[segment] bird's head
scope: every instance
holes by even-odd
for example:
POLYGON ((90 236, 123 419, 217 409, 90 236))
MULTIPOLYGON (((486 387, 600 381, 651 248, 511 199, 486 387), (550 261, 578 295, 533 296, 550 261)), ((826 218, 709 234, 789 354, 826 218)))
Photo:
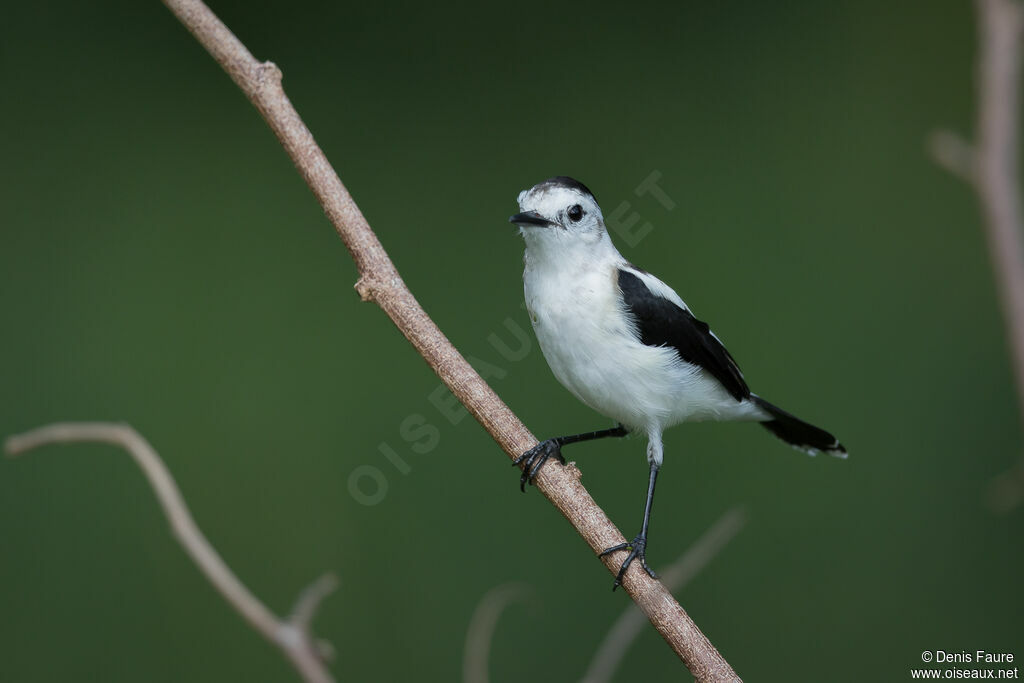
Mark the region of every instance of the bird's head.
POLYGON ((520 212, 510 217, 509 221, 518 226, 526 241, 528 247, 566 249, 573 245, 597 244, 608 240, 601 209, 590 190, 577 180, 562 175, 546 180, 519 194, 518 201, 520 212))

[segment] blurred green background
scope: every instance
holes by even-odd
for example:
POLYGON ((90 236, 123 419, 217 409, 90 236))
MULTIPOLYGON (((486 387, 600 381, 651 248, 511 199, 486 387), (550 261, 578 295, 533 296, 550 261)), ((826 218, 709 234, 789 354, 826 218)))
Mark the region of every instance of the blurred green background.
MULTIPOLYGON (((974 16, 970 2, 701 3, 471 6, 215 2, 213 8, 258 57, 281 65, 288 93, 420 301, 461 351, 500 368, 491 384, 539 437, 609 426, 556 383, 534 341, 523 359, 507 361, 488 340, 491 334, 518 348, 505 320, 529 330, 521 304, 521 240, 507 221, 519 191, 549 176, 568 173, 590 185, 608 214, 624 202, 652 228, 634 247, 615 237, 626 258, 666 279, 728 344, 757 392, 837 434, 851 450, 849 461, 801 456, 753 425, 694 425, 670 430, 651 536, 651 563, 668 565, 731 506, 745 506, 748 525, 678 597, 697 623, 746 680, 907 680, 923 649, 1008 651, 1024 658, 1022 508, 997 516, 984 503, 991 480, 1021 458, 1022 438, 1001 323, 974 195, 927 157, 925 138, 938 126, 970 134, 973 112, 974 16), (675 208, 633 191, 654 172, 675 208)), ((280 614, 321 571, 337 570, 342 586, 322 607, 315 629, 336 646, 338 680, 460 680, 465 632, 476 604, 496 585, 523 580, 532 592, 501 616, 491 651, 491 681, 577 680, 627 599, 559 514, 532 489, 524 497, 507 459, 471 417, 453 424, 438 406, 437 379, 376 306, 359 302, 354 264, 271 133, 234 85, 159 2, 11 4, 0 26, 2 248, 0 252, 0 435, 59 420, 125 420, 140 430, 166 459, 206 534, 245 583, 280 614), (352 473, 372 471, 387 483, 371 506, 350 493, 352 473), (432 450, 408 430, 427 424, 432 450)), ((71 445, 0 464, 0 679, 7 681, 295 681, 284 659, 225 605, 177 546, 140 471, 114 448, 71 445)), ((641 439, 567 449, 593 495, 627 535, 638 530, 647 471, 641 439)), ((650 628, 630 651, 617 680, 677 680, 686 671, 650 628)))

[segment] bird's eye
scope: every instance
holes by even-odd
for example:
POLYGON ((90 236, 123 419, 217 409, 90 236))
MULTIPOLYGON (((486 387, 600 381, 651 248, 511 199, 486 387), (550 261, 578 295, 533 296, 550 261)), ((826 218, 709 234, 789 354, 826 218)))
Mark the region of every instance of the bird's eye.
POLYGON ((578 222, 582 218, 584 213, 582 207, 578 204, 569 208, 567 214, 568 218, 573 222, 578 222))

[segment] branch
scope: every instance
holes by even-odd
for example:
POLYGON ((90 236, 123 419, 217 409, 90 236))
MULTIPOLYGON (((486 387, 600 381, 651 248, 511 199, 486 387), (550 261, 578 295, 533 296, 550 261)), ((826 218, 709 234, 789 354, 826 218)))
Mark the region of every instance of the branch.
POLYGON ((489 656, 498 619, 508 605, 529 595, 531 589, 529 585, 519 582, 509 582, 497 586, 488 591, 475 608, 467 630, 463 659, 463 683, 489 683, 489 656))
POLYGON ((57 423, 7 438, 4 450, 12 457, 45 445, 63 443, 96 442, 111 444, 123 448, 131 455, 150 483, 176 538, 201 571, 226 600, 264 637, 282 650, 306 682, 313 683, 332 683, 333 679, 324 666, 320 649, 310 638, 308 626, 317 605, 336 585, 336 579, 330 575, 323 576, 301 595, 291 619, 281 621, 235 576, 195 523, 174 480, 163 461, 149 443, 130 426, 106 423, 57 423))
MULTIPOLYGON (((1017 0, 975 0, 978 17, 979 54, 977 67, 978 99, 975 128, 978 139, 973 147, 952 133, 942 132, 933 135, 931 149, 937 161, 973 186, 978 195, 983 215, 989 253, 1006 327, 1016 385, 1020 418, 1024 427, 1024 228, 1019 191, 1018 137, 1021 36, 1024 29, 1024 8, 1017 0)), ((1018 473, 1024 468, 1024 462, 997 478, 989 501, 996 509, 1004 512, 1024 497, 1024 486, 1018 473)))
MULTIPOLYGON (((489 657, 497 622, 503 611, 513 602, 526 596, 531 589, 527 584, 510 582, 495 587, 488 591, 475 608, 468 627, 464 652, 463 683, 489 683, 489 657)), ((676 592, 686 586, 722 549, 746 524, 746 513, 737 505, 726 512, 689 548, 665 571, 660 572, 661 580, 670 591, 676 592)), ((610 681, 623 657, 644 627, 645 617, 636 605, 630 605, 620 616, 599 646, 581 683, 604 683, 610 681)))
MULTIPOLYGON (((284 93, 279 69, 271 62, 259 63, 221 21, 199 0, 163 0, 206 50, 216 59, 265 119, 308 184, 355 261, 360 277, 355 287, 362 298, 378 304, 452 392, 512 459, 537 443, 535 438, 457 351, 414 299, 362 214, 284 93)), ((628 572, 622 585, 698 680, 737 680, 736 674, 663 585, 637 567, 628 572)), ((537 475, 537 488, 562 513, 597 555, 601 550, 626 540, 579 482, 580 472, 573 467, 546 467, 537 475)), ((617 553, 601 559, 610 573, 616 573, 622 556, 617 553)))
POLYGON ((1022 223, 1019 190, 1018 137, 1021 34, 1024 27, 1024 8, 1015 0, 976 0, 980 52, 977 65, 978 101, 975 125, 977 140, 973 146, 952 133, 943 130, 933 134, 930 146, 933 156, 938 163, 971 184, 977 193, 984 217, 984 228, 1006 326, 1017 390, 1021 421, 1024 426, 1024 227, 1022 223))
POLYGON ((1019 90, 1021 55, 1021 31, 1024 26, 1024 10, 1016 0, 977 0, 981 49, 979 61, 979 98, 977 120, 977 188, 986 217, 989 251, 994 265, 1009 336, 1013 364, 1016 376, 1020 414, 1024 425, 1024 230, 1022 226, 1019 190, 1018 153, 1019 90))
MULTIPOLYGON (((681 590, 719 553, 746 524, 746 513, 738 506, 727 511, 678 559, 666 570, 661 573, 662 582, 673 592, 681 590)), ((630 606, 622 614, 607 634, 599 647, 583 679, 583 683, 605 683, 611 680, 621 660, 642 629, 644 622, 643 614, 634 606, 630 606)))

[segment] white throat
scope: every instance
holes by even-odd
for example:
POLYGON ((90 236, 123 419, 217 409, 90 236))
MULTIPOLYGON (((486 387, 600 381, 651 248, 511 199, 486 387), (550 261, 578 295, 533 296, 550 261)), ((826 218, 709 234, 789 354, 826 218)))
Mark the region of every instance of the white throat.
POLYGON ((527 269, 566 271, 571 271, 622 263, 624 259, 613 245, 609 236, 605 230, 584 235, 569 232, 559 227, 546 228, 521 228, 525 244, 524 262, 527 269))

